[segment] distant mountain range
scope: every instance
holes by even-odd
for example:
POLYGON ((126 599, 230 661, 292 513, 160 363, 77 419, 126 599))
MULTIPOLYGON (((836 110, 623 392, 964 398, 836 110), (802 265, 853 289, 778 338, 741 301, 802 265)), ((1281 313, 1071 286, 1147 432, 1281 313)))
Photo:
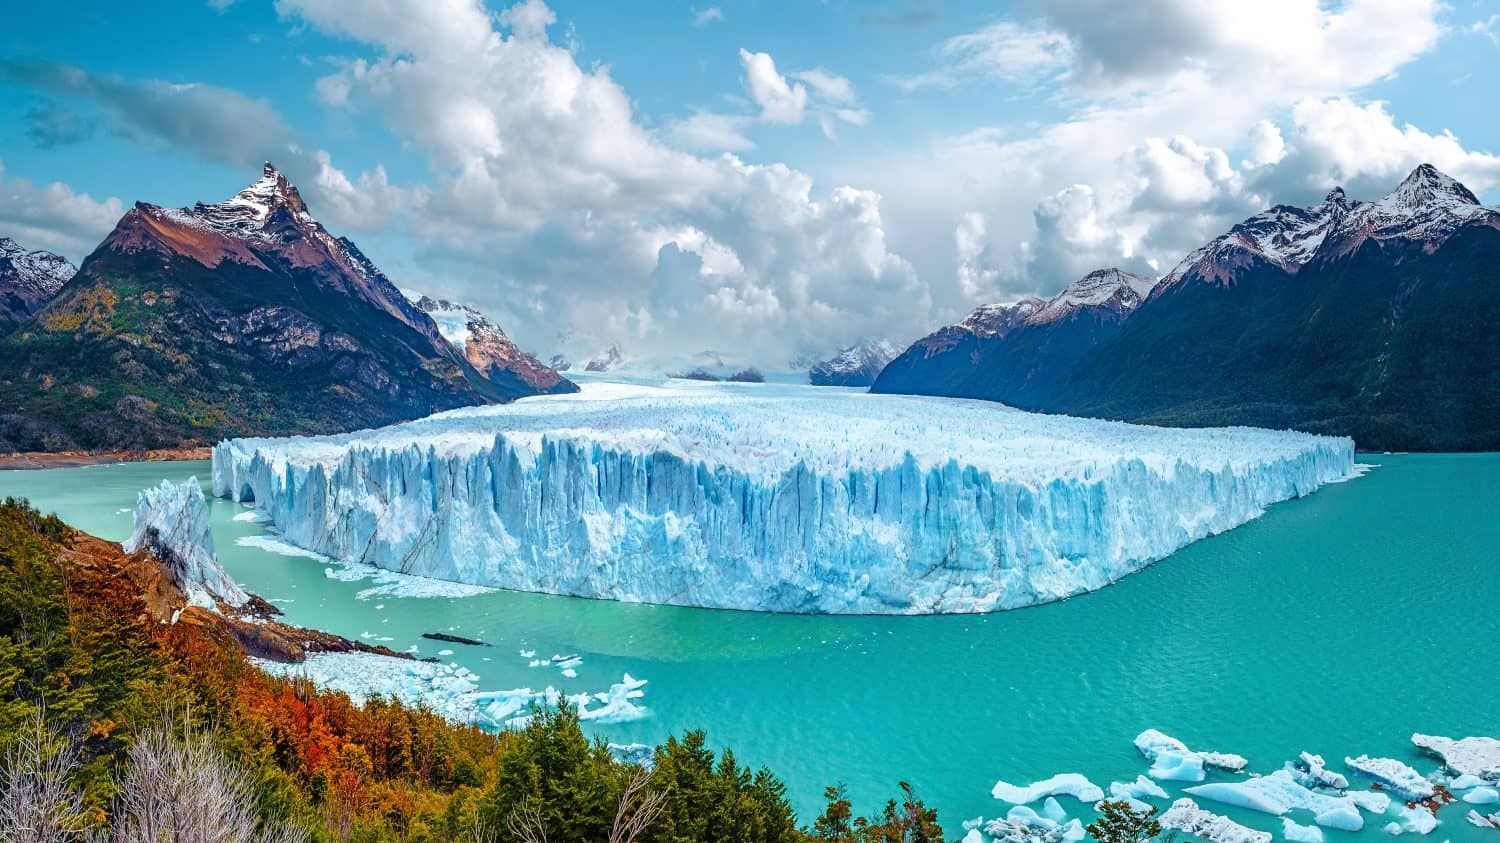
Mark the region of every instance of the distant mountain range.
MULTIPOLYGON (((572 385, 520 351, 486 319, 471 320, 465 349, 447 340, 431 315, 410 301, 349 239, 332 236, 309 212, 296 189, 268 163, 260 179, 223 203, 174 210, 139 202, 44 305, 16 293, 28 313, 0 342, 0 450, 121 449, 166 447, 211 442, 225 436, 333 432, 389 423, 451 408, 569 389, 572 385)), ((31 286, 52 286, 67 270, 55 261, 40 259, 55 270, 31 286)))
POLYGON ((553 394, 577 392, 578 387, 532 355, 520 349, 500 327, 478 310, 470 306, 420 295, 415 300, 416 307, 434 320, 443 336, 463 353, 466 360, 483 376, 496 385, 519 394, 553 394))
POLYGON ((870 386, 888 363, 900 354, 900 348, 886 340, 874 341, 864 340, 842 350, 831 358, 813 363, 808 369, 808 382, 815 386, 870 386))
POLYGON ((0 335, 4 335, 26 320, 48 302, 76 272, 76 267, 63 257, 47 251, 27 251, 10 238, 0 237, 0 335))
POLYGON ((1312 207, 1277 206, 1246 220, 1189 255, 1157 283, 1113 269, 1092 273, 1046 303, 1034 299, 979 308, 962 322, 917 341, 883 371, 872 390, 985 398, 1030 410, 1108 417, 1171 425, 1245 424, 1351 435, 1367 449, 1500 450, 1500 211, 1482 205, 1467 187, 1424 164, 1387 195, 1373 202, 1351 202, 1340 189, 1312 207))

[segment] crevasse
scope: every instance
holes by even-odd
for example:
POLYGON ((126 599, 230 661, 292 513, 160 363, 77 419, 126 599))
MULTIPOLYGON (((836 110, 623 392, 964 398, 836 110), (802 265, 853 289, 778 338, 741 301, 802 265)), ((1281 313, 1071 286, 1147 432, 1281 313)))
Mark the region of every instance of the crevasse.
POLYGON ((1354 472, 1352 441, 1253 429, 1175 430, 1024 413, 981 402, 763 387, 690 386, 662 389, 589 386, 581 396, 529 399, 501 407, 476 408, 347 436, 226 441, 213 450, 214 493, 255 504, 293 544, 330 556, 423 576, 512 589, 667 604, 789 612, 848 613, 930 613, 991 611, 1047 602, 1101 587, 1189 543, 1255 518, 1268 504, 1305 494, 1354 472))

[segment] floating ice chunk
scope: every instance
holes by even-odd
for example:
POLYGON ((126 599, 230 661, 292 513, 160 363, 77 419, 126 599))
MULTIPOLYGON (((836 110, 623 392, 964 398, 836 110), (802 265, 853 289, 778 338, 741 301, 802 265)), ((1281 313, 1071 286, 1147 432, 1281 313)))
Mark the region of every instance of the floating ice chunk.
POLYGON ((1317 825, 1349 831, 1359 831, 1363 826, 1363 819, 1355 802, 1345 797, 1328 795, 1311 790, 1298 783, 1289 771, 1279 770, 1269 775, 1253 777, 1237 782, 1214 783, 1187 788, 1187 793, 1247 809, 1280 816, 1296 808, 1313 813, 1317 825))
POLYGON ((1411 740, 1418 747, 1441 758, 1446 768, 1456 774, 1470 774, 1500 784, 1500 740, 1490 737, 1468 737, 1456 740, 1447 737, 1426 735, 1417 733, 1412 735, 1411 740))
POLYGON ((607 744, 607 748, 618 761, 628 764, 635 764, 649 769, 654 765, 655 757, 653 748, 647 744, 641 743, 620 744, 611 742, 607 744))
POLYGON ((1271 843, 1272 835, 1268 832, 1251 829, 1237 823, 1224 816, 1215 814, 1200 808, 1192 799, 1183 798, 1177 800, 1160 818, 1159 822, 1165 828, 1175 830, 1214 843, 1271 843))
POLYGON ((992 789, 992 797, 1014 804, 1021 805, 1051 796, 1060 795, 1068 795, 1087 803, 1092 803, 1103 799, 1104 792, 1082 775, 1077 773, 1062 773, 1024 787, 1014 785, 999 780, 992 789))
POLYGON ((1291 843, 1324 843, 1324 836, 1322 830, 1315 826, 1300 825, 1289 818, 1283 818, 1283 838, 1291 843))
POLYGON ((234 515, 232 520, 238 522, 261 523, 269 519, 264 514, 256 510, 248 510, 234 515))
POLYGON ((1055 822, 1061 823, 1067 819, 1067 814, 1055 797, 1048 796, 1043 803, 1042 816, 1055 822))
POLYGON ((1372 814, 1384 814, 1388 809, 1391 802, 1389 795, 1380 792, 1370 791, 1348 790, 1345 795, 1361 809, 1372 814))
POLYGON ((1411 767, 1397 760, 1388 758, 1372 758, 1366 755, 1361 755, 1356 758, 1345 757, 1345 764, 1357 773, 1381 783, 1403 799, 1409 801, 1418 801, 1429 798, 1435 794, 1434 786, 1411 767))
POLYGON ((1481 814, 1476 810, 1470 809, 1466 816, 1467 820, 1473 825, 1484 828, 1500 830, 1500 813, 1493 813, 1487 816, 1481 814))
POLYGON ((568 668, 561 671, 561 675, 568 678, 576 678, 578 674, 577 675, 577 671, 571 668, 568 668))
POLYGON ((988 402, 791 389, 758 391, 585 385, 583 394, 461 409, 390 427, 335 436, 231 440, 214 448, 214 490, 220 497, 253 502, 290 542, 328 556, 446 580, 522 590, 647 602, 792 612, 911 614, 990 611, 1053 601, 1104 586, 1191 542, 1256 518, 1271 503, 1306 494, 1355 470, 1352 440, 1246 428, 1186 430, 1025 413, 988 402))
POLYGON ((1249 762, 1243 757, 1235 754, 1193 751, 1180 741, 1154 729, 1148 729, 1139 734, 1134 742, 1141 754, 1154 763, 1148 774, 1158 780, 1181 781, 1202 781, 1205 777, 1205 766, 1218 768, 1230 772, 1241 772, 1249 762))
POLYGON ((972 828, 967 831, 962 839, 961 843, 985 843, 984 837, 978 828, 972 828))
POLYGON ((1422 835, 1426 835, 1436 828, 1438 821, 1433 812, 1422 806, 1412 807, 1400 806, 1395 810, 1400 820, 1388 824, 1384 829, 1389 833, 1398 834, 1410 832, 1422 835), (1396 826, 1397 831, 1392 831, 1391 826, 1396 826))
POLYGON ((174 582, 186 594, 191 604, 213 609, 216 600, 238 608, 249 601, 249 595, 234 582, 216 558, 209 513, 204 495, 195 477, 179 484, 163 481, 159 486, 143 490, 138 495, 132 535, 121 545, 128 554, 149 547, 167 566, 174 582))
POLYGON ((1110 782, 1109 791, 1112 798, 1142 800, 1146 798, 1155 798, 1164 799, 1168 798, 1168 793, 1148 777, 1139 775, 1134 782, 1110 782))
POLYGON ((1344 775, 1327 770, 1322 756, 1303 751, 1297 760, 1290 763, 1290 767, 1296 780, 1305 787, 1310 788, 1320 787, 1341 790, 1348 787, 1348 780, 1344 775))
POLYGON ((1462 774, 1453 778, 1447 786, 1451 790, 1465 790, 1487 784, 1485 780, 1473 774, 1462 774))
POLYGON ((535 650, 520 649, 519 654, 522 659, 534 659, 536 654, 535 650))
POLYGON ((1483 805, 1500 803, 1500 791, 1493 787, 1478 787, 1471 790, 1463 796, 1463 801, 1470 804, 1483 805))

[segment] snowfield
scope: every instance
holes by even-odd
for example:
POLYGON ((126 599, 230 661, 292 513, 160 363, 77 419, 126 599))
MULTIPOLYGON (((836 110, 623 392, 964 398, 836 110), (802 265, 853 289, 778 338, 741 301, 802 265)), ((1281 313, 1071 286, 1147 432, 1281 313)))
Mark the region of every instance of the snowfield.
POLYGON ((676 382, 663 386, 587 383, 580 394, 530 398, 506 405, 462 409, 372 431, 327 437, 230 440, 213 451, 214 494, 254 505, 287 541, 312 552, 410 574, 492 587, 654 603, 805 613, 930 613, 991 611, 1048 602, 1099 588, 1200 538, 1241 525, 1275 502, 1303 495, 1355 472, 1352 440, 1246 428, 1177 430, 1021 412, 988 402, 778 386, 676 382))

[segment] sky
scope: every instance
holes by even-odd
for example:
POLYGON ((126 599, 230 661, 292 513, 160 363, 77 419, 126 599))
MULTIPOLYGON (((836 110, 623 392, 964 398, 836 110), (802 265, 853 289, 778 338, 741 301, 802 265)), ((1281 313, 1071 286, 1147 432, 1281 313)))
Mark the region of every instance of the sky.
POLYGON ((1054 293, 1092 269, 1113 266, 1159 276, 1204 241, 1272 203, 1312 204, 1337 185, 1357 199, 1378 198, 1424 161, 1461 180, 1488 203, 1500 202, 1500 122, 1492 81, 1500 76, 1500 0, 1223 0, 1027 0, 990 4, 955 0, 623 2, 559 0, 487 5, 475 0, 175 0, 139 5, 84 0, 61 10, 14 3, 0 32, 0 235, 82 260, 134 201, 177 207, 232 196, 271 160, 293 181, 324 225, 355 240, 399 285, 479 305, 529 350, 583 360, 615 343, 630 357, 716 352, 770 366, 871 338, 907 343, 983 304, 1054 293))

